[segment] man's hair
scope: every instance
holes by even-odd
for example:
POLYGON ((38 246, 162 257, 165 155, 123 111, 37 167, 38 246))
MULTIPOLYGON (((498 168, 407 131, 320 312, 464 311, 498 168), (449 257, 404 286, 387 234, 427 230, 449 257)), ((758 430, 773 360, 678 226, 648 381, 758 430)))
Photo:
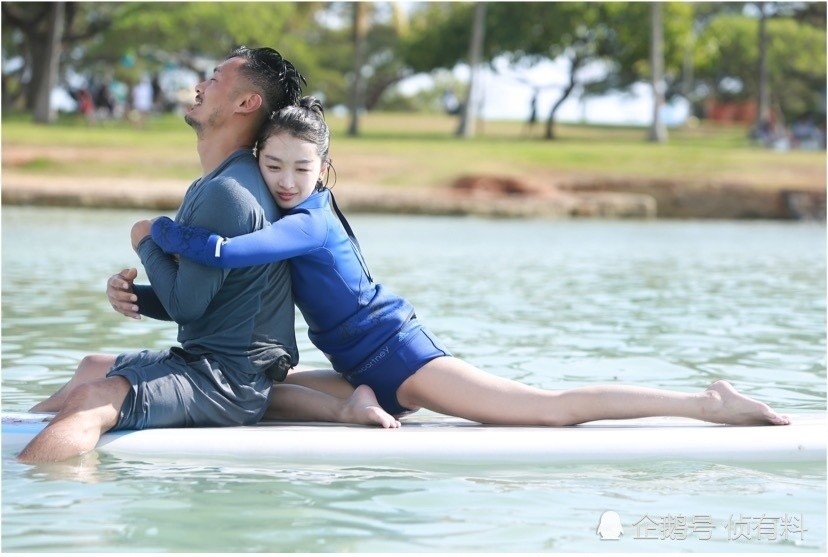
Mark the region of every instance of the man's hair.
POLYGON ((291 62, 283 58, 280 53, 270 47, 250 48, 241 45, 228 55, 225 59, 237 57, 244 59, 245 63, 240 68, 240 74, 250 81, 262 97, 264 110, 263 117, 267 118, 273 112, 288 106, 297 104, 302 94, 303 86, 307 84, 305 78, 299 73, 291 62))

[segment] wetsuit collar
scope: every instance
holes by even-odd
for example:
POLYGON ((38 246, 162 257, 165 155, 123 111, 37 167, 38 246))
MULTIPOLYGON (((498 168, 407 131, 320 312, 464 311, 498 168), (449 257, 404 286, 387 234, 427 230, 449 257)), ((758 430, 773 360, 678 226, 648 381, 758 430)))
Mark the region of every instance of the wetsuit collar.
POLYGON ((240 148, 232 153, 212 171, 195 182, 198 183, 202 183, 210 180, 224 171, 230 164, 243 157, 248 156, 252 156, 252 150, 249 148, 240 148))
POLYGON ((314 209, 324 207, 329 204, 330 191, 326 189, 320 191, 315 191, 307 198, 291 210, 291 212, 301 209, 314 209))

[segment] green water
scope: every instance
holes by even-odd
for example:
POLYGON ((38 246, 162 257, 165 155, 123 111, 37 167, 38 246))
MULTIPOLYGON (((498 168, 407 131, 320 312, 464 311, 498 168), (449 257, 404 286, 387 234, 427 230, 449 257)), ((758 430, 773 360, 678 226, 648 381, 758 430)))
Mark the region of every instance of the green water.
MULTIPOLYGON (((2 550, 25 552, 582 552, 813 552, 826 550, 825 464, 732 466, 672 461, 629 464, 522 467, 414 466, 298 466, 287 463, 138 461, 103 454, 70 464, 23 466, 6 450, 2 456, 2 550), (596 530, 604 511, 618 512, 625 532, 618 541, 602 541, 596 530)), ((457 218, 358 216, 351 218, 375 278, 412 300, 420 317, 459 356, 493 372, 546 388, 567 388, 598 382, 619 382, 695 391, 720 378, 786 412, 825 411, 825 228, 814 224, 697 222, 512 221, 457 218)), ((175 329, 170 324, 127 320, 111 311, 103 295, 105 278, 123 267, 139 265, 127 241, 130 226, 142 213, 4 207, 2 214, 2 406, 5 411, 24 410, 67 380, 83 354, 166 347, 175 341, 175 329)), ((298 323, 303 364, 325 365, 298 323)))

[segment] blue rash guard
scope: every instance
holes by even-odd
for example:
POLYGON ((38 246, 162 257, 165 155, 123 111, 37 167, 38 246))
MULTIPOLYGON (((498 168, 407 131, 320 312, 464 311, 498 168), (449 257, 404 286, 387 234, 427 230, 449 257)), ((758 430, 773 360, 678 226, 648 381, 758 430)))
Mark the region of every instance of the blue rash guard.
MULTIPOLYGON (((246 267, 290 259, 291 276, 294 300, 307 322, 311 342, 326 355, 334 369, 354 384, 368 383, 377 392, 377 386, 370 381, 354 380, 354 376, 372 367, 403 343, 421 344, 417 352, 431 356, 420 356, 416 364, 406 355, 409 364, 419 367, 434 357, 449 354, 432 338, 420 343, 405 341, 411 331, 409 324, 416 321, 413 305, 371 279, 358 248, 331 207, 331 194, 329 190, 315 192, 276 222, 261 230, 233 238, 226 239, 200 227, 183 227, 163 218, 155 221, 152 232, 153 238, 162 249, 213 267, 234 268, 246 267)), ((383 405, 388 410, 405 411, 393 402, 383 405)), ((417 369, 413 370, 391 387, 392 396, 401 382, 417 369)))

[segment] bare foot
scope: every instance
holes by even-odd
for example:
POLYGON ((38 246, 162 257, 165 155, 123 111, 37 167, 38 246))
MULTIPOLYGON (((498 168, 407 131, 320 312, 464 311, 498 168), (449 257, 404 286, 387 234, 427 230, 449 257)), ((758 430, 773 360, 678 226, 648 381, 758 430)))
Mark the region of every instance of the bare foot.
POLYGON ((711 402, 711 406, 705 418, 712 422, 734 425, 787 425, 791 423, 788 417, 778 414, 765 404, 750 398, 740 393, 728 382, 720 380, 713 383, 705 392, 711 402))
POLYGON ((401 425, 399 421, 381 408, 373 391, 368 385, 362 385, 357 387, 351 396, 347 399, 343 410, 342 421, 350 423, 369 425, 377 425, 384 428, 397 428, 401 425))

